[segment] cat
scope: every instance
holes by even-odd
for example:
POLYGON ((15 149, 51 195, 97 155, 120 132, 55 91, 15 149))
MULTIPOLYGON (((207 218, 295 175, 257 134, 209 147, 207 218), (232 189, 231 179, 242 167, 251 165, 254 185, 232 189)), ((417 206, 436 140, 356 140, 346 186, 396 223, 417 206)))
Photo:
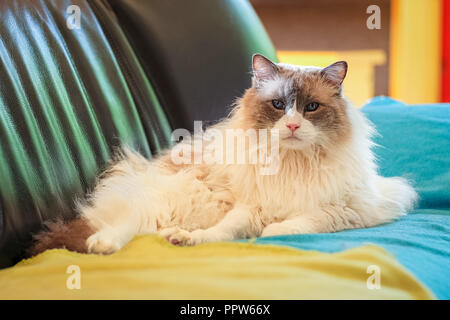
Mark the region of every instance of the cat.
MULTIPOLYGON (((339 61, 324 68, 299 66, 273 62, 258 53, 252 57, 253 74, 252 85, 237 102, 228 117, 212 127, 220 133, 229 130, 269 130, 278 138, 268 145, 277 145, 277 168, 272 174, 261 174, 262 162, 250 163, 208 163, 204 161, 175 163, 174 154, 193 160, 196 151, 184 148, 194 142, 182 142, 155 159, 149 160, 126 148, 119 156, 115 163, 101 176, 95 189, 77 207, 79 217, 69 223, 57 222, 48 224, 48 230, 39 234, 31 251, 33 255, 50 248, 64 247, 75 251, 102 254, 109 254, 117 251, 138 234, 158 234, 173 244, 183 246, 209 242, 280 235, 335 232, 346 229, 371 227, 392 221, 412 210, 418 195, 406 180, 398 177, 387 178, 379 176, 372 151, 373 126, 358 109, 352 107, 343 94, 343 82, 347 72, 347 62, 339 61)), ((254 151, 259 148, 247 142, 244 149, 254 151)), ((208 143, 199 150, 206 153, 208 143)))

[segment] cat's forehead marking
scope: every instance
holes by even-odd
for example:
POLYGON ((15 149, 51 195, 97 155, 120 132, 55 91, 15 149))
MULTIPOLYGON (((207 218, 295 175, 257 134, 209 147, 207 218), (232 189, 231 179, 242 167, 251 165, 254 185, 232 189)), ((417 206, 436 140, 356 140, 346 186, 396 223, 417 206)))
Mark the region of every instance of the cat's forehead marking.
POLYGON ((274 78, 266 80, 260 85, 259 92, 264 99, 268 99, 283 98, 291 101, 297 90, 303 87, 309 87, 308 82, 317 75, 321 68, 313 66, 302 66, 278 63, 280 70, 279 74, 274 78))
POLYGON ((291 106, 286 109, 285 113, 288 118, 293 118, 295 116, 296 110, 295 105, 296 107, 296 101, 294 101, 294 102, 291 106))
POLYGON ((316 73, 316 72, 321 70, 321 68, 316 66, 306 66, 294 65, 282 63, 281 63, 276 64, 280 67, 282 72, 285 71, 290 71, 299 74, 312 73, 316 73))
POLYGON ((294 82, 292 78, 286 77, 282 75, 278 75, 278 76, 272 79, 264 81, 264 82, 261 86, 260 90, 260 94, 265 98, 269 99, 276 98, 285 98, 291 95, 294 82))

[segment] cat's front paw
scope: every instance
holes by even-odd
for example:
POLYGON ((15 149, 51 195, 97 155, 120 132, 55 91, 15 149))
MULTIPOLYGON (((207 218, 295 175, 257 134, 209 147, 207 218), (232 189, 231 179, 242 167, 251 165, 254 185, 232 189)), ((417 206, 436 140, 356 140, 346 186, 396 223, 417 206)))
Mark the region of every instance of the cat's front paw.
POLYGON ((182 229, 178 227, 172 227, 174 228, 169 228, 161 230, 158 234, 163 237, 167 239, 168 241, 174 245, 183 246, 191 246, 202 242, 200 240, 196 235, 194 232, 190 232, 182 229))
POLYGON ((106 230, 101 230, 92 235, 86 240, 86 244, 88 253, 105 254, 110 254, 115 252, 119 250, 123 245, 122 241, 118 238, 114 232, 108 229, 104 229, 106 230))
POLYGON ((289 233, 284 226, 280 223, 272 223, 265 227, 262 232, 261 237, 265 237, 274 236, 280 235, 289 234, 289 233))

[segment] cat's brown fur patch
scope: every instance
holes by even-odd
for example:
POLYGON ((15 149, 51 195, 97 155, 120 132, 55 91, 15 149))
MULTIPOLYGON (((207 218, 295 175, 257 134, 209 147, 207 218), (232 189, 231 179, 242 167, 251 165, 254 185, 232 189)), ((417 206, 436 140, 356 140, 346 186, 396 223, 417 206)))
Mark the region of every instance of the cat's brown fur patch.
MULTIPOLYGON (((278 70, 280 77, 286 81, 291 81, 293 94, 295 97, 297 111, 303 115, 304 119, 311 121, 311 123, 325 133, 334 146, 337 146, 349 139, 351 135, 351 125, 347 114, 346 107, 347 103, 341 95, 341 87, 333 85, 322 76, 319 70, 315 71, 301 72, 284 68, 280 66, 278 70), (313 102, 317 102, 320 106, 315 112, 305 112, 304 109, 307 104, 313 102)), ((285 114, 284 110, 279 110, 274 108, 271 100, 265 100, 260 96, 256 88, 249 88, 239 102, 242 107, 236 110, 236 118, 239 119, 239 125, 245 129, 251 128, 258 129, 265 128, 270 129, 285 114)))
POLYGON ((67 222, 60 220, 45 223, 45 230, 34 236, 34 243, 28 251, 28 256, 34 256, 48 249, 64 248, 71 251, 75 251, 81 253, 87 253, 86 239, 94 233, 94 231, 89 225, 85 219, 79 218, 74 219, 74 220, 67 222))
POLYGON ((284 115, 284 111, 275 109, 271 104, 271 101, 263 101, 259 96, 255 88, 249 88, 239 103, 242 107, 237 110, 236 118, 240 122, 236 125, 244 130, 251 129, 262 129, 269 128, 279 119, 284 115))

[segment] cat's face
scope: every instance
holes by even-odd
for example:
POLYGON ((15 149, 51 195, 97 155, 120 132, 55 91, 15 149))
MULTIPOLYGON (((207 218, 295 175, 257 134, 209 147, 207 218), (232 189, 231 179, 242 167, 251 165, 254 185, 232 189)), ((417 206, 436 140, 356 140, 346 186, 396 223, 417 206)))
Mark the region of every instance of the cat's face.
POLYGON ((275 64, 261 55, 253 55, 253 70, 254 74, 252 87, 244 97, 243 107, 247 122, 250 122, 252 128, 278 129, 280 137, 280 147, 300 150, 314 145, 318 145, 328 148, 343 141, 350 135, 350 123, 347 112, 347 104, 342 95, 341 85, 347 71, 347 63, 342 61, 335 63, 325 68, 305 67, 282 64, 275 64))

